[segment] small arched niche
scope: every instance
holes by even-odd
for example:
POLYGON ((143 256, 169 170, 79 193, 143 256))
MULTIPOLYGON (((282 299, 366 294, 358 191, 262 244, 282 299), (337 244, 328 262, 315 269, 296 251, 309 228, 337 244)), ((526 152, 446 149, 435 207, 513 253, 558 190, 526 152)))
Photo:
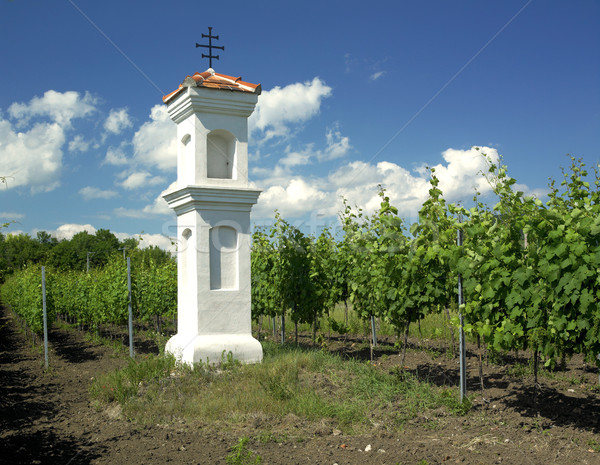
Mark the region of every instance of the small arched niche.
POLYGON ((212 290, 225 289, 237 289, 238 283, 238 234, 235 228, 228 226, 217 226, 210 229, 209 235, 210 249, 210 287, 212 290))
POLYGON ((236 138, 229 132, 225 130, 219 129, 209 133, 207 137, 207 178, 231 179, 235 179, 235 175, 234 166, 236 161, 235 156, 236 138))

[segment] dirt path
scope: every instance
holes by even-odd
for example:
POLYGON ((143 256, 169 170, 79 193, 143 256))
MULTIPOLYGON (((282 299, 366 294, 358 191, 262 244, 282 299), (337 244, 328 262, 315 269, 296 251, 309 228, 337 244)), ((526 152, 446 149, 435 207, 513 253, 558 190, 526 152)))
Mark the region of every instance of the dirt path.
MULTIPOLYGON (((79 332, 54 328, 51 332, 51 370, 46 374, 43 369, 43 355, 26 340, 9 313, 3 310, 0 319, 0 464, 109 464, 113 465, 160 464, 226 464, 225 458, 240 436, 254 437, 258 431, 251 424, 234 431, 228 426, 176 424, 166 425, 137 425, 121 418, 117 407, 98 412, 89 402, 88 389, 91 378, 124 365, 127 358, 114 356, 112 350, 104 346, 87 342, 79 332)), ((367 437, 347 437, 337 434, 325 425, 305 425, 301 439, 250 441, 249 448, 261 456, 263 464, 401 464, 405 465, 462 464, 569 464, 600 465, 600 454, 590 446, 598 435, 598 394, 582 395, 573 399, 556 393, 568 389, 547 387, 547 401, 553 394, 562 411, 548 406, 545 418, 532 418, 518 403, 527 403, 527 390, 521 392, 503 378, 488 392, 496 399, 487 412, 474 412, 466 417, 445 417, 433 423, 429 417, 416 418, 404 432, 394 435, 384 432, 367 437), (583 420, 589 408, 597 410, 583 420)), ((423 361, 416 355, 407 361, 409 368, 424 369, 423 361)), ((432 363, 427 365, 449 370, 453 361, 432 363)), ((280 427, 302 422, 296 418, 284 418, 280 427)), ((392 357, 386 357, 381 364, 392 363, 392 357)), ((488 383, 492 384, 494 373, 488 373, 488 383)))

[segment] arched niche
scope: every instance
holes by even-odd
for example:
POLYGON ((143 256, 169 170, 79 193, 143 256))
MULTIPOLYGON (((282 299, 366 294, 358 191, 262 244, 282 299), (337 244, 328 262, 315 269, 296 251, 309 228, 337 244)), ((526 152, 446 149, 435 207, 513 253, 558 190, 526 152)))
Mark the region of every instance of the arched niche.
POLYGON ((221 129, 210 131, 207 137, 207 178, 231 179, 235 179, 235 173, 234 166, 236 162, 235 158, 236 138, 228 131, 221 129))
POLYGON ((209 235, 210 249, 210 286, 211 290, 227 289, 232 290, 238 288, 238 233, 235 228, 228 226, 217 226, 210 229, 209 235))

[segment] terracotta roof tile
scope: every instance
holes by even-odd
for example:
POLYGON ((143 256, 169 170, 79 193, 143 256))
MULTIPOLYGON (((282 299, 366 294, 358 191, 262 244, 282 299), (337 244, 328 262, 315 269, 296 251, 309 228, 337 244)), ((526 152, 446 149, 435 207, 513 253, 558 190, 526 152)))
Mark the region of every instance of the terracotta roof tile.
POLYGON ((166 103, 177 95, 183 89, 187 87, 202 87, 222 90, 237 91, 260 94, 262 85, 249 83, 241 80, 241 77, 235 77, 217 73, 210 67, 207 71, 200 73, 196 72, 192 77, 188 75, 175 91, 163 96, 163 102, 166 103))

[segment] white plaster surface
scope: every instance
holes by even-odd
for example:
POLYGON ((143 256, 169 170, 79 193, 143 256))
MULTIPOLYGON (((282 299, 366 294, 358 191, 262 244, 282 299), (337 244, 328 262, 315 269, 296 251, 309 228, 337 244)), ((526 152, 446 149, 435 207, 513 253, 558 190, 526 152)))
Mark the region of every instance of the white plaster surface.
POLYGON ((166 350, 182 362, 191 364, 201 362, 217 363, 230 351, 236 359, 246 363, 254 363, 262 361, 262 346, 251 334, 250 251, 250 212, 261 191, 248 188, 247 144, 248 140, 247 119, 253 110, 258 97, 253 94, 198 88, 189 88, 168 105, 170 117, 176 122, 179 143, 178 152, 177 188, 163 197, 177 214, 178 234, 178 333, 167 342, 166 350), (209 144, 209 138, 218 144, 209 144), (214 164, 209 170, 209 162, 214 164))

